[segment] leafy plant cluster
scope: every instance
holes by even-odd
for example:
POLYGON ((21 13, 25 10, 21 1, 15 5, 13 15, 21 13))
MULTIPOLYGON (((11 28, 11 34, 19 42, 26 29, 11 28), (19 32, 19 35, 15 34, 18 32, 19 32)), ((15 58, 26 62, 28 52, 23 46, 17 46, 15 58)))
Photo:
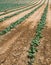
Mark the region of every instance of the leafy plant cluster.
POLYGON ((30 45, 30 48, 28 52, 28 57, 30 60, 28 62, 29 65, 33 65, 34 60, 35 56, 35 54, 37 51, 37 46, 39 45, 40 41, 41 37, 42 39, 42 34, 41 33, 46 23, 46 18, 48 10, 48 2, 47 5, 45 8, 41 18, 40 21, 37 26, 35 38, 33 39, 30 45))
MULTIPOLYGON (((27 3, 23 3, 23 2, 20 4, 18 4, 18 2, 13 3, 9 3, 7 2, 6 4, 5 0, 4 1, 4 3, 0 2, 0 12, 6 11, 12 9, 18 8, 24 6, 28 5, 27 4, 27 3)), ((34 3, 33 2, 31 3, 30 4, 34 3)), ((2 0, 0 0, 0 1, 1 1, 2 0)), ((21 0, 21 1, 22 1, 23 0, 21 0)), ((28 4, 29 4, 29 3, 28 3, 28 4)))
POLYGON ((19 14, 23 12, 33 8, 37 5, 39 4, 34 5, 36 4, 33 5, 33 6, 25 9, 16 13, 9 16, 7 16, 3 18, 0 19, 0 22, 2 22, 7 19, 19 14))
MULTIPOLYGON (((0 14, 0 16, 1 16, 6 14, 12 12, 23 9, 24 8, 20 8, 23 6, 20 6, 18 10, 18 8, 14 10, 8 11, 4 12, 6 13, 0 14)), ((24 5, 25 7, 25 8, 33 5, 37 3, 38 3, 39 0, 36 2, 28 5, 24 5)))
MULTIPOLYGON (((8 13, 12 12, 23 9, 21 7, 21 6, 18 8, 13 10, 7 11, 4 13, 0 14, 0 16, 4 15, 8 13)), ((28 6, 27 4, 26 7, 28 6)))
POLYGON ((2 31, 1 30, 0 35, 6 34, 7 32, 11 31, 11 28, 12 30, 15 26, 16 28, 16 25, 20 24, 22 22, 26 19, 31 15, 43 5, 45 1, 44 2, 32 11, 26 15, 15 22, 13 23, 8 27, 2 31))

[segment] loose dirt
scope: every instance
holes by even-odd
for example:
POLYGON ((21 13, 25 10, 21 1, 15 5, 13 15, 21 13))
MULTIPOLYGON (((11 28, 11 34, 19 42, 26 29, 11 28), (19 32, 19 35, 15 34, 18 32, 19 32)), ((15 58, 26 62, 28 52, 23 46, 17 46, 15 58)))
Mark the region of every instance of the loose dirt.
POLYGON ((25 22, 22 23, 10 32, 7 34, 5 36, 1 37, 2 38, 1 40, 0 43, 2 43, 2 45, 0 45, 0 49, 2 49, 2 51, 0 50, 1 53, 0 53, 0 64, 3 64, 3 65, 14 65, 15 64, 15 65, 20 65, 21 64, 21 65, 27 65, 27 61, 28 59, 27 59, 27 51, 29 49, 29 46, 32 39, 34 37, 35 34, 35 29, 37 28, 35 27, 39 21, 43 12, 43 10, 44 10, 45 6, 43 6, 31 16, 25 22), (5 45, 8 45, 5 47, 5 45), (42 8, 44 9, 42 10, 42 8), (38 15, 38 14, 40 14, 38 15), (31 19, 31 18, 33 18, 31 19), (33 24, 35 24, 33 25, 33 24), (33 19, 33 20, 32 20, 33 19), (4 48, 4 49, 3 49, 4 48), (6 55, 6 56, 5 56, 6 55))
MULTIPOLYGON (((45 5, 43 6, 31 16, 23 22, 17 26, 8 33, 2 36, 0 36, 0 65, 29 65, 27 64, 28 58, 27 57, 28 53, 27 52, 29 48, 31 41, 33 38, 35 34, 36 28, 37 25, 40 19, 42 14, 45 7, 45 5)), ((43 37, 40 41, 40 46, 39 44, 37 55, 36 53, 34 65, 51 65, 51 28, 48 23, 49 19, 47 19, 47 23, 46 26, 45 26, 43 31, 42 32, 43 37)), ((49 11, 48 13, 47 15, 50 16, 48 15, 49 13, 49 11)))
POLYGON ((40 44, 38 48, 38 52, 35 57, 35 61, 34 65, 51 65, 51 11, 50 6, 49 4, 47 17, 46 21, 46 25, 43 31, 42 32, 43 37, 40 42, 40 44))

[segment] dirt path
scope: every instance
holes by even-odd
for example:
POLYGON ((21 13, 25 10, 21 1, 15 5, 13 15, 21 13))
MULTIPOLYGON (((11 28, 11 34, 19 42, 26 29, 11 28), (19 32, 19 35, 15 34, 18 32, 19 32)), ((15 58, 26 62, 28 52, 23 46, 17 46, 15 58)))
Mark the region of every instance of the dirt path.
MULTIPOLYGON (((27 11, 23 12, 18 15, 12 17, 7 20, 6 20, 0 24, 0 31, 1 31, 7 27, 12 23, 16 21, 24 16, 33 10, 37 7, 39 6, 39 5, 27 11)), ((42 2, 43 2, 43 1, 42 0, 42 2)))

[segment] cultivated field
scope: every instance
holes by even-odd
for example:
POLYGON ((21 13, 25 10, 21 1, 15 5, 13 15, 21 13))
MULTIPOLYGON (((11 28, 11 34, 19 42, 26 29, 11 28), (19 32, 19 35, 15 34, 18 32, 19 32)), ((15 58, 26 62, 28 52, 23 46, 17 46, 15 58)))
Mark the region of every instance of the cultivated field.
MULTIPOLYGON (((2 10, 0 7, 0 65, 51 65, 51 1, 49 0, 32 0, 34 1, 30 0, 26 0, 26 4, 25 1, 22 0, 22 1, 21 5, 20 3, 16 5, 15 3, 9 6, 7 5, 9 7, 2 6, 2 4, 0 4, 3 8, 2 10)), ((5 3, 4 5, 6 5, 5 3)))

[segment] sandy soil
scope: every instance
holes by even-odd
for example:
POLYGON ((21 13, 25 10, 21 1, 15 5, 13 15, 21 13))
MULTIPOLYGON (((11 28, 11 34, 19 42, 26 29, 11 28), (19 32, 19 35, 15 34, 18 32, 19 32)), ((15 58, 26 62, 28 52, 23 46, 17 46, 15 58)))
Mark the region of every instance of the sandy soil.
POLYGON ((0 14, 3 14, 5 12, 0 12, 0 14))
MULTIPOLYGON (((43 8, 44 10, 45 6, 44 4, 43 6, 31 16, 26 20, 28 22, 24 22, 21 24, 19 25, 24 25, 24 26, 28 24, 31 19, 31 22, 32 24, 30 25, 30 29, 34 27, 33 26, 37 25, 35 23, 37 22, 34 22, 32 23, 32 21, 36 21, 40 19, 41 16, 40 15, 42 13, 43 11, 42 8, 43 8), (37 19, 33 19, 36 17, 35 16, 37 16, 36 18, 37 19), (39 16, 38 16, 37 15, 38 13, 39 15, 39 16), (41 13, 40 11, 42 10, 42 11, 41 13), (40 13, 40 14, 39 14, 39 11, 40 13)), ((18 24, 17 28, 19 26, 18 24)))
MULTIPOLYGON (((42 14, 45 7, 45 5, 44 5, 39 9, 37 10, 39 11, 37 11, 31 16, 27 19, 26 18, 25 22, 23 22, 17 26, 13 29, 12 28, 11 32, 7 33, 6 35, 0 36, 0 65, 28 65, 27 62, 28 60, 27 55, 28 53, 27 52, 29 48, 29 46, 33 37, 34 37, 35 33, 36 27, 40 19, 42 14)), ((34 65, 51 65, 51 26, 50 27, 49 22, 51 24, 50 20, 51 22, 51 19, 49 18, 48 17, 50 17, 51 17, 50 13, 51 9, 50 8, 50 4, 49 7, 47 17, 46 23, 47 21, 45 28, 44 26, 44 30, 42 32, 43 37, 40 41, 40 45, 38 47, 38 52, 36 53, 34 65)))
POLYGON ((41 42, 38 48, 38 52, 35 57, 35 61, 34 64, 37 65, 51 65, 51 28, 48 28, 47 25, 44 29, 42 35, 43 33, 43 39, 42 37, 41 42))
POLYGON ((50 9, 51 5, 49 4, 48 12, 47 17, 47 26, 51 28, 51 7, 50 9))
POLYGON ((36 54, 35 63, 33 64, 38 65, 51 65, 51 14, 50 3, 49 5, 48 12, 46 22, 47 22, 45 27, 42 33, 43 37, 40 42, 41 42, 38 48, 38 53, 36 54))
POLYGON ((34 13, 33 15, 29 17, 24 23, 22 23, 20 25, 16 27, 17 28, 11 31, 12 31, 4 36, 3 36, 3 38, 0 42, 2 44, 0 45, 0 49, 2 49, 2 51, 0 50, 1 53, 0 54, 2 54, 3 53, 4 54, 4 51, 6 54, 5 54, 6 56, 3 55, 2 56, 0 55, 0 59, 3 57, 3 59, 2 60, 0 60, 1 62, 4 62, 2 64, 4 64, 4 65, 12 65, 13 64, 13 65, 15 64, 15 65, 20 65, 21 64, 21 65, 28 65, 24 63, 27 63, 26 59, 28 58, 26 56, 27 56, 27 50, 29 49, 29 45, 31 41, 34 36, 35 33, 35 26, 37 25, 38 20, 40 20, 41 16, 45 7, 45 6, 42 6, 40 9, 34 13), (7 47, 5 48, 5 45, 7 45, 7 47), (17 52, 19 53, 17 54, 17 52), (15 57, 17 57, 16 59, 15 57), (11 59, 13 60, 11 61, 11 59), (14 57, 15 54, 15 57, 14 57), (40 14, 38 15, 38 14, 40 14), (33 24, 35 24, 33 25, 33 24), (5 38, 5 40, 4 39, 5 38), (12 46, 10 47, 10 46, 12 46), (7 49, 9 49, 7 50, 7 49), (12 54, 14 54, 12 55, 12 54), (32 20, 33 19, 33 20, 32 20), (3 40, 3 41, 2 40, 3 40), (12 45, 11 45, 12 44, 12 45), (20 44, 21 44, 21 45, 20 44), (19 48, 20 47, 20 48, 19 48), (4 49, 3 48, 4 48, 4 49), (17 48, 18 48, 18 49, 17 48), (14 49, 15 49, 15 50, 14 49), (25 53, 26 53, 26 54, 25 53), (11 56, 11 57, 10 56, 11 56), (7 57, 7 58, 6 57, 7 57), (6 58, 6 59, 5 58, 6 58), (15 59, 14 58, 15 58, 15 59), (22 59, 22 60, 21 60, 22 59), (18 62, 18 63, 17 63, 18 62))

